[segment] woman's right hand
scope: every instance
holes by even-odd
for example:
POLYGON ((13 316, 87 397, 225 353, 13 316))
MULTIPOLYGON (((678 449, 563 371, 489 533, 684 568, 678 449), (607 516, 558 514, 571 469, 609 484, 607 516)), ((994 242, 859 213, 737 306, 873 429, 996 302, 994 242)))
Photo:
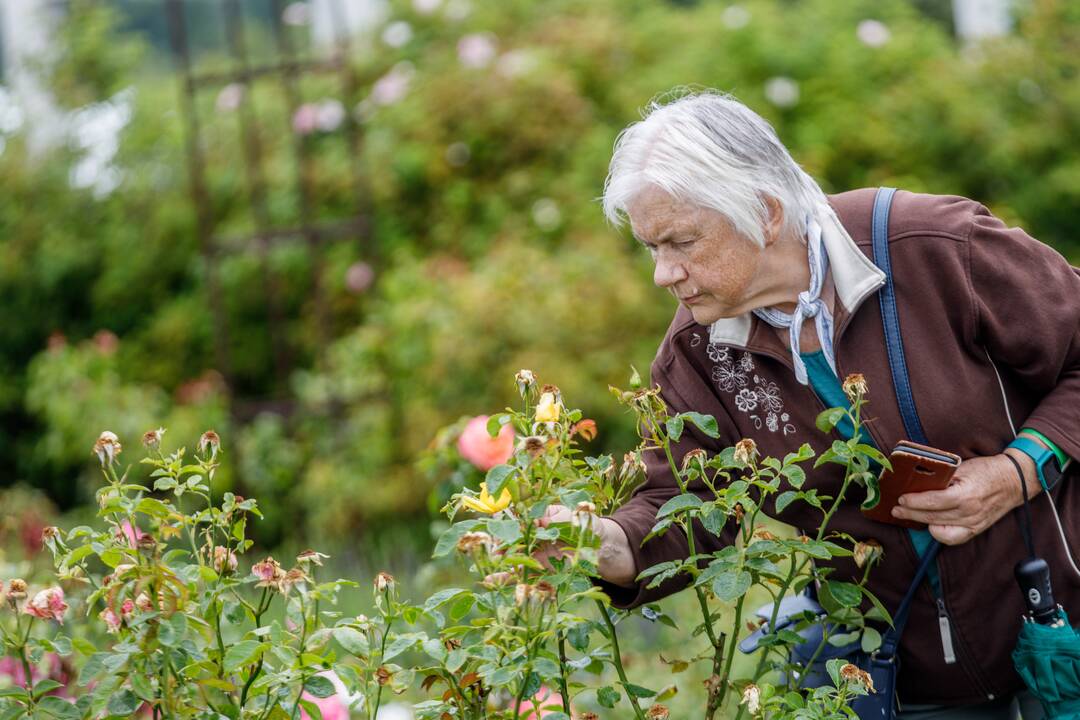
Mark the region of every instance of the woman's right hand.
MULTIPOLYGON (((593 528, 601 538, 601 543, 598 553, 598 570, 601 577, 608 582, 623 587, 635 587, 636 568, 634 559, 626 533, 618 523, 608 517, 600 517, 598 525, 593 528)), ((548 507, 544 515, 538 522, 541 527, 545 527, 554 522, 570 522, 572 515, 570 508, 556 504, 548 507)), ((547 543, 533 556, 549 568, 549 558, 562 556, 565 547, 557 543, 547 543)))

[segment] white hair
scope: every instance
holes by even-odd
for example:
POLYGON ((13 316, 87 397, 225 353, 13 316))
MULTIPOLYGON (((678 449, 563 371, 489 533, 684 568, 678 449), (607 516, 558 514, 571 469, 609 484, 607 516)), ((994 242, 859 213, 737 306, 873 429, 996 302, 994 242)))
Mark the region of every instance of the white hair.
POLYGON ((762 247, 765 243, 763 228, 770 216, 766 198, 773 198, 782 208, 785 225, 802 239, 806 233, 806 216, 827 199, 817 183, 795 162, 768 122, 730 95, 706 89, 682 96, 671 102, 651 101, 643 114, 643 119, 628 126, 617 137, 602 199, 604 214, 617 227, 626 219, 628 204, 645 188, 653 185, 679 200, 719 211, 740 232, 762 247))

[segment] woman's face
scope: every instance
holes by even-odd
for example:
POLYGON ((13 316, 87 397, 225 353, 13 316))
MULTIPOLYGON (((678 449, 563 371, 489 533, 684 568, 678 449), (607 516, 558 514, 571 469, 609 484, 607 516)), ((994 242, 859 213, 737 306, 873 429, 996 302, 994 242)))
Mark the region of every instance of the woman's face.
POLYGON ((654 283, 670 292, 690 310, 696 322, 705 326, 721 318, 738 316, 760 306, 761 285, 758 276, 763 250, 747 237, 736 232, 722 214, 677 200, 665 192, 651 186, 641 192, 629 203, 628 214, 635 237, 648 248, 655 262, 654 283))

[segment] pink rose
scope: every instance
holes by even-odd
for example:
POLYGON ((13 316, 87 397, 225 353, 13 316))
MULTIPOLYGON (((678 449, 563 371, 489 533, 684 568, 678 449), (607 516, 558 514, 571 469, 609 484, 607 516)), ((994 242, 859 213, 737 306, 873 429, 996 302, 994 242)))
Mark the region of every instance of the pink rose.
POLYGON ((24 605, 23 612, 41 619, 53 619, 62 624, 64 612, 68 609, 68 605, 64 602, 64 593, 60 587, 50 587, 39 592, 29 601, 24 605))
POLYGON ((534 696, 522 704, 522 720, 539 720, 557 711, 556 704, 561 708, 561 699, 546 686, 541 686, 534 696))
POLYGON ((502 426, 497 437, 492 438, 487 431, 488 416, 482 415, 469 420, 458 441, 458 450, 464 458, 481 470, 486 471, 507 461, 512 456, 514 440, 514 431, 509 424, 502 426))
MULTIPOLYGON (((335 689, 336 693, 325 698, 316 698, 308 693, 303 693, 303 698, 312 702, 318 707, 324 720, 349 720, 351 716, 349 711, 350 697, 344 684, 333 671, 325 671, 318 674, 330 680, 335 689)), ((301 713, 301 720, 310 720, 310 716, 302 708, 301 713)))

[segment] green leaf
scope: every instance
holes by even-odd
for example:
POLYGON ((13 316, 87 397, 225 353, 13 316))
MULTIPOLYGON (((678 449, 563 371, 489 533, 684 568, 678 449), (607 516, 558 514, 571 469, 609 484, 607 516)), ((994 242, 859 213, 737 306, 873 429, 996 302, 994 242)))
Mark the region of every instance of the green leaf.
POLYGON ((625 688, 630 695, 639 698, 648 698, 656 695, 656 692, 647 688, 634 684, 628 683, 625 688))
POLYGON ((224 662, 224 671, 233 672, 244 666, 254 662, 270 647, 270 643, 261 643, 255 640, 245 640, 234 645, 226 651, 224 662))
POLYGON ((499 540, 505 545, 511 545, 518 541, 522 536, 520 526, 518 520, 508 519, 486 519, 488 532, 493 536, 499 540))
POLYGON ((129 689, 125 688, 118 693, 112 695, 109 700, 106 709, 110 714, 125 717, 129 717, 135 713, 142 701, 129 689))
POLYGON ((676 415, 667 420, 666 425, 667 434, 672 441, 678 441, 681 437, 684 427, 684 419, 680 416, 676 415))
POLYGON ((159 630, 159 640, 164 647, 177 647, 182 643, 185 638, 187 629, 187 621, 186 617, 183 613, 177 612, 172 615, 167 621, 161 623, 159 630))
POLYGON ((684 493, 674 497, 669 500, 658 510, 656 515, 657 519, 661 519, 676 512, 692 508, 700 507, 703 503, 700 497, 692 493, 684 493))
POLYGON ((484 521, 474 519, 456 523, 449 528, 440 536, 433 553, 433 557, 443 557, 456 548, 457 543, 464 534, 473 530, 484 521))
POLYGON ((517 469, 513 466, 504 464, 502 465, 497 465, 488 471, 485 478, 486 486, 489 494, 493 497, 498 498, 507 482, 517 469))
POLYGON ((712 582, 712 590, 721 601, 733 601, 745 594, 750 587, 752 579, 749 572, 732 570, 723 573, 712 582))
POLYGON ((436 592, 427 599, 423 607, 425 611, 430 611, 441 605, 457 595, 466 591, 460 588, 446 588, 436 592))
POLYGON ((775 502, 775 508, 777 514, 781 513, 793 502, 797 499, 799 494, 795 491, 788 490, 782 493, 778 496, 775 502))
POLYGON ((607 708, 614 708, 615 704, 620 700, 621 696, 619 691, 609 686, 604 686, 597 690, 597 700, 600 705, 607 708))
POLYGON ((386 662, 409 649, 416 643, 416 636, 402 636, 394 639, 386 649, 380 662, 386 662))
POLYGON ((850 608, 858 607, 861 602, 862 596, 862 592, 860 587, 852 583, 837 581, 826 581, 824 585, 840 606, 850 608))
POLYGON ((497 437, 503 425, 507 424, 511 417, 506 413, 501 413, 490 416, 486 424, 486 428, 489 436, 493 438, 497 437))
POLYGON ((64 699, 57 696, 45 696, 37 703, 37 709, 62 720, 79 720, 83 715, 76 706, 64 699))
POLYGON ((63 684, 55 680, 46 678, 40 681, 33 686, 33 696, 37 698, 49 692, 58 688, 63 687, 63 684))
POLYGON ((863 629, 861 641, 862 652, 871 653, 877 650, 882 645, 882 638, 880 632, 874 628, 868 626, 863 629))
POLYGON ((827 661, 826 666, 827 671, 835 687, 841 687, 840 668, 847 664, 847 658, 835 658, 827 661))
POLYGON ((788 480, 791 486, 798 489, 802 487, 805 481, 806 477, 805 471, 801 467, 792 465, 783 468, 781 472, 788 480))
POLYGON ((718 426, 714 417, 696 412, 685 412, 680 414, 680 417, 684 418, 693 424, 706 435, 711 438, 719 438, 719 433, 718 426))
POLYGON ((340 626, 333 629, 332 634, 333 638, 349 653, 356 656, 365 657, 369 654, 370 650, 369 642, 365 634, 353 628, 345 626, 340 626))
MULTIPOLYGON (((320 707, 314 701, 301 697, 299 700, 299 704, 304 710, 309 720, 323 720, 323 716, 320 707)), ((289 715, 283 711, 281 711, 282 714, 278 716, 279 718, 284 717, 289 717, 289 715)), ((269 718, 275 718, 272 714, 269 718)), ((280 711, 280 707, 276 709, 280 711)))
POLYGON ((321 675, 315 675, 306 679, 304 683, 304 688, 312 695, 317 698, 325 698, 329 697, 335 693, 336 689, 330 679, 321 675))
POLYGON ((135 507, 136 511, 158 518, 166 518, 170 516, 172 511, 165 503, 155 498, 142 498, 135 507))
POLYGON ((846 415, 845 408, 835 407, 827 409, 819 414, 814 422, 816 426, 822 433, 830 433, 836 426, 846 415))
POLYGON ((471 593, 464 593, 454 600, 449 609, 449 614, 451 619, 456 622, 465 616, 472 608, 475 602, 475 596, 471 593))

